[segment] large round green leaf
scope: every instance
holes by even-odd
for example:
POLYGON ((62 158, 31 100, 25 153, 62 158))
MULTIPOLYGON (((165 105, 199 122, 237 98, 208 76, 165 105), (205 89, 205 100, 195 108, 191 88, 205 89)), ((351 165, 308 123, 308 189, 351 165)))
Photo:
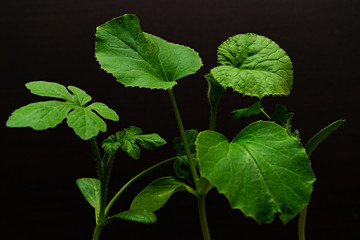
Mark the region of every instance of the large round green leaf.
POLYGON ((127 86, 133 86, 144 87, 154 89, 168 89, 176 84, 176 80, 196 72, 202 65, 201 60, 196 52, 191 48, 168 42, 158 37, 142 32, 138 19, 135 15, 126 14, 97 27, 95 53, 97 59, 104 70, 114 75, 118 81, 127 86))
POLYGON ((246 96, 252 96, 261 98, 267 95, 288 95, 291 89, 293 80, 292 62, 285 52, 275 42, 265 37, 249 33, 247 34, 241 34, 231 37, 219 46, 218 51, 218 60, 222 65, 212 69, 211 72, 216 81, 224 87, 230 87, 246 96))
POLYGON ((312 190, 312 185, 315 179, 305 150, 297 139, 288 135, 285 129, 272 122, 259 121, 250 125, 237 135, 231 143, 222 134, 212 131, 205 131, 200 133, 196 142, 201 175, 208 179, 217 189, 227 197, 232 207, 239 209, 247 216, 253 217, 259 223, 268 223, 273 221, 275 212, 279 214, 281 220, 285 223, 295 216, 308 204, 312 190))

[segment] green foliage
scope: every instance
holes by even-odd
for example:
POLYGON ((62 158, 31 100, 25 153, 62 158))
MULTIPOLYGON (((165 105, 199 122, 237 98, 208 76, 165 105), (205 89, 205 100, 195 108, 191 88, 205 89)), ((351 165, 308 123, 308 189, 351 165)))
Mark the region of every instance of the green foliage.
POLYGON ((234 120, 238 120, 242 117, 250 117, 250 116, 262 113, 261 102, 259 101, 257 101, 249 107, 247 108, 240 109, 232 111, 232 116, 234 120))
MULTIPOLYGON (((194 185, 194 182, 191 174, 189 161, 185 151, 184 144, 181 138, 182 137, 176 137, 174 140, 174 146, 178 156, 174 163, 174 171, 177 177, 185 180, 189 183, 193 185, 194 185)), ((195 142, 198 135, 198 131, 193 129, 190 129, 185 132, 186 137, 189 145, 190 151, 192 155, 192 158, 194 162, 196 170, 199 171, 199 166, 198 161, 196 157, 196 147, 195 142)))
POLYGON ((150 150, 154 150, 155 148, 166 144, 166 141, 157 134, 153 133, 154 134, 142 134, 142 129, 138 127, 134 126, 130 126, 130 127, 118 132, 114 135, 109 136, 108 139, 104 139, 102 146, 105 151, 110 154, 113 154, 121 147, 122 150, 130 155, 133 159, 138 159, 140 155, 140 149, 137 143, 146 149, 150 150))
POLYGON ((208 81, 209 86, 208 95, 209 101, 211 105, 211 106, 216 108, 218 105, 222 95, 225 90, 225 88, 218 83, 212 75, 210 72, 209 74, 205 75, 205 76, 208 81))
POLYGON ((146 224, 152 224, 156 222, 157 220, 156 215, 151 212, 141 209, 137 209, 135 210, 130 210, 124 211, 115 215, 110 217, 109 219, 111 220, 115 219, 119 219, 136 222, 146 224))
POLYGON ((232 207, 240 209, 245 215, 253 218, 259 223, 268 223, 273 221, 275 213, 279 213, 281 220, 285 223, 295 216, 308 204, 312 190, 312 184, 315 180, 309 161, 304 148, 296 139, 288 135, 285 129, 272 122, 258 121, 250 125, 237 135, 232 142, 228 142, 225 136, 213 131, 205 131, 200 133, 196 142, 201 174, 205 177, 222 193, 227 197, 232 207))
POLYGON ((181 181, 173 177, 169 176, 167 177, 159 178, 153 182, 143 190, 136 196, 132 202, 130 209, 133 210, 140 209, 144 209, 150 212, 154 212, 162 207, 174 193, 181 191, 186 191, 196 195, 196 191, 181 181))
POLYGON ((59 124, 67 117, 67 125, 75 131, 75 132, 81 139, 86 140, 98 135, 99 131, 106 132, 106 124, 98 115, 113 121, 118 121, 118 116, 115 111, 111 109, 106 105, 102 103, 94 103, 86 107, 86 105, 92 98, 82 90, 73 86, 68 87, 72 94, 63 86, 57 83, 41 81, 27 82, 26 87, 34 94, 45 97, 51 97, 63 99, 67 101, 59 101, 55 100, 32 103, 22 107, 14 111, 9 118, 6 124, 9 127, 30 127, 36 130, 43 130, 57 126, 59 124))
POLYGON ((104 70, 114 75, 118 81, 126 86, 135 86, 153 89, 168 89, 175 85, 177 80, 191 74, 195 73, 202 65, 201 60, 196 52, 191 48, 176 44, 170 43, 156 36, 142 32, 138 19, 135 15, 126 14, 97 27, 95 53, 97 59, 104 70))
POLYGON ((101 185, 99 180, 94 178, 79 178, 81 179, 77 179, 76 183, 81 192, 86 200, 95 210, 96 219, 98 219, 99 215, 101 199, 101 185))
POLYGON ((218 51, 218 62, 223 65, 212 69, 211 73, 215 80, 225 88, 230 87, 246 96, 253 96, 261 99, 265 96, 270 95, 289 95, 292 86, 293 78, 292 64, 290 59, 282 49, 274 42, 268 38, 251 33, 246 34, 241 34, 231 37, 219 46, 218 51))
POLYGON ((331 134, 341 126, 341 124, 346 120, 337 120, 326 127, 319 132, 313 137, 312 137, 306 145, 305 147, 307 155, 310 157, 313 151, 317 146, 319 144, 324 140, 331 134))

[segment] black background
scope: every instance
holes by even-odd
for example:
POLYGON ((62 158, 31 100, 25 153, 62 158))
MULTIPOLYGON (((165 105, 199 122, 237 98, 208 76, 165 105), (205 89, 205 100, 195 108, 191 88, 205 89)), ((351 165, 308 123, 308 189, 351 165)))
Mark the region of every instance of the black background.
MULTIPOLYGON (((97 101, 104 102, 119 113, 120 119, 119 123, 108 122, 108 133, 100 133, 99 142, 109 135, 132 124, 143 128, 144 132, 157 132, 170 143, 152 152, 143 150, 138 161, 133 160, 124 154, 119 154, 114 166, 109 193, 114 194, 128 179, 151 165, 174 155, 171 141, 178 134, 167 92, 125 87, 115 81, 114 77, 101 70, 94 57, 95 27, 125 13, 135 13, 139 18, 143 30, 173 42, 189 46, 199 52, 204 64, 198 73, 180 80, 174 89, 185 127, 203 130, 208 129, 209 111, 206 97, 207 85, 203 75, 216 65, 216 48, 229 37, 241 33, 252 32, 269 37, 286 50, 294 64, 294 84, 292 92, 288 97, 264 98, 262 103, 270 113, 277 102, 285 104, 291 112, 295 112, 294 125, 300 131, 303 142, 307 141, 319 130, 335 120, 346 119, 342 127, 316 149, 311 158, 314 171, 317 177, 308 211, 307 228, 308 239, 360 239, 360 196, 358 147, 359 141, 358 113, 359 69, 359 1, 305 0, 300 1, 280 0, 206 1, 185 0, 181 1, 107 0, 102 1, 86 0, 0 0, 1 80, 1 173, 1 239, 90 239, 94 225, 94 213, 82 197, 74 182, 79 177, 96 177, 96 165, 89 143, 81 141, 64 123, 54 129, 38 132, 28 129, 7 129, 4 124, 11 112, 19 107, 42 99, 29 93, 24 84, 30 81, 39 80, 51 81, 82 88, 97 101)), ((148 226, 122 221, 116 221, 103 229, 102 239, 201 239, 195 199, 184 193, 177 193, 166 206, 157 212, 158 222, 154 225, 148 226)), ((231 210, 225 197, 212 190, 207 199, 208 220, 213 239, 297 239, 297 220, 293 219, 285 226, 277 219, 273 224, 257 225, 252 219, 244 217, 239 210, 231 210)), ((235 109, 248 106, 257 99, 244 97, 227 89, 220 105, 217 129, 231 139, 250 122, 259 119, 255 117, 239 122, 232 122, 230 112, 235 109)), ((136 193, 157 177, 173 174, 169 164, 144 177, 129 188, 123 198, 114 205, 113 212, 126 210, 136 193)))

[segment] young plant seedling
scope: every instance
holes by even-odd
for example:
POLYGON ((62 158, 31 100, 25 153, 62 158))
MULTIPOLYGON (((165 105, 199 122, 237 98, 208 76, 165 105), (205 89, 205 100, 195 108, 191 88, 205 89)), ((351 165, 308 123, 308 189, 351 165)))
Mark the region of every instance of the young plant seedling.
POLYGON ((259 223, 272 223, 276 213, 284 224, 299 214, 299 240, 305 240, 305 226, 306 210, 309 203, 315 177, 311 168, 309 157, 316 146, 326 138, 342 124, 343 120, 334 122, 314 136, 304 147, 300 139, 298 130, 292 131, 291 120, 294 114, 288 113, 285 106, 278 105, 270 116, 261 105, 261 100, 266 96, 287 96, 292 88, 293 78, 292 62, 283 49, 270 39, 251 33, 232 36, 218 47, 218 61, 221 65, 214 68, 205 77, 209 84, 208 96, 210 104, 210 129, 202 132, 192 129, 185 131, 172 88, 176 85, 178 80, 195 73, 203 65, 199 55, 192 48, 168 42, 156 36, 143 32, 136 15, 126 14, 97 27, 95 54, 101 68, 114 76, 116 80, 126 86, 162 90, 168 91, 180 136, 174 139, 176 156, 155 165, 137 175, 121 188, 117 194, 108 202, 107 197, 107 186, 110 175, 110 168, 117 150, 121 149, 135 159, 139 158, 140 150, 137 144, 151 150, 166 143, 158 134, 142 134, 141 129, 133 126, 117 133, 104 140, 102 146, 105 153, 101 156, 94 137, 101 131, 106 131, 106 124, 98 115, 110 120, 117 121, 119 116, 103 103, 95 103, 85 106, 92 99, 83 91, 74 87, 68 87, 72 95, 60 84, 44 82, 31 82, 26 85, 32 93, 42 96, 59 98, 66 101, 50 101, 30 104, 15 111, 10 117, 7 123, 7 127, 31 127, 38 130, 54 127, 66 118, 69 127, 74 129, 75 133, 84 140, 91 140, 98 164, 99 178, 78 178, 77 184, 85 198, 95 209, 96 223, 93 239, 98 239, 102 228, 116 218, 146 223, 156 222, 155 212, 163 206, 174 193, 184 191, 193 195, 197 200, 201 229, 205 240, 210 239, 205 208, 205 198, 212 188, 225 195, 233 209, 238 209, 259 223), (260 99, 249 107, 232 111, 234 121, 260 113, 265 119, 251 123, 241 131, 230 141, 222 134, 216 131, 216 117, 219 100, 227 87, 244 95, 260 99), (129 210, 110 216, 109 211, 114 202, 132 182, 158 166, 174 160, 174 175, 163 176, 151 183, 134 198, 129 210))

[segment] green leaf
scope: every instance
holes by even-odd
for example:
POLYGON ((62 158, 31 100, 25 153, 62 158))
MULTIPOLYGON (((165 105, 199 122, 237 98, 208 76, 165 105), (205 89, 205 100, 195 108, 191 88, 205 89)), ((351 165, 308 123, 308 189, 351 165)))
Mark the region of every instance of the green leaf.
POLYGON ((287 110, 286 106, 279 104, 277 104, 273 113, 270 118, 270 121, 273 121, 281 126, 285 128, 290 132, 291 132, 292 125, 291 127, 291 121, 293 117, 294 113, 288 113, 287 110))
POLYGON ((69 86, 68 88, 73 94, 73 99, 72 101, 78 105, 81 105, 79 106, 84 107, 87 103, 91 101, 92 98, 84 91, 78 88, 73 86, 69 86))
POLYGON ((121 143, 117 141, 115 135, 110 135, 108 138, 103 141, 102 146, 102 147, 106 153, 110 154, 114 154, 118 149, 121 145, 121 143))
POLYGON ((158 134, 154 133, 153 134, 149 134, 137 135, 136 138, 137 142, 143 147, 146 149, 150 150, 154 150, 155 148, 163 145, 166 144, 166 141, 159 136, 158 134))
POLYGON ((96 218, 97 220, 98 218, 100 209, 101 195, 101 185, 99 180, 94 178, 81 178, 76 180, 76 183, 82 194, 86 200, 91 206, 95 208, 96 218))
POLYGON ((97 115, 89 109, 80 107, 75 107, 73 111, 68 115, 67 119, 67 123, 69 127, 73 129, 78 136, 84 140, 87 140, 93 137, 98 135, 99 131, 105 132, 106 130, 106 123, 97 115))
MULTIPOLYGON (((186 155, 184 144, 181 137, 178 137, 174 138, 174 146, 178 156, 174 163, 174 171, 177 177, 181 179, 185 179, 188 183, 193 184, 194 184, 192 175, 191 173, 189 161, 186 155)), ((190 129, 185 132, 186 137, 189 145, 190 151, 192 155, 196 170, 199 171, 199 166, 198 161, 196 157, 196 147, 195 142, 198 135, 198 131, 193 129, 190 129)))
POLYGON ((73 97, 64 86, 57 83, 52 82, 40 81, 35 81, 25 84, 25 85, 31 92, 33 94, 45 97, 51 97, 64 99, 70 101, 72 101, 73 97))
POLYGON ((295 216, 308 204, 312 190, 312 185, 315 180, 306 152, 297 139, 288 135, 285 129, 272 122, 258 121, 250 125, 237 135, 231 143, 222 134, 212 131, 205 131, 200 133, 196 142, 201 175, 208 179, 218 190, 226 196, 233 208, 240 209, 245 215, 253 218, 259 223, 268 223, 273 221, 275 212, 279 214, 280 219, 285 223, 295 216))
POLYGON ((140 209, 144 209, 150 212, 153 212, 161 208, 168 200, 173 194, 179 191, 186 191, 196 195, 195 190, 190 187, 181 181, 180 181, 173 177, 169 176, 167 177, 159 178, 153 182, 138 194, 132 202, 130 209, 133 210, 140 209))
POLYGON ((159 135, 154 133, 152 134, 142 134, 141 136, 142 130, 142 129, 138 127, 134 126, 130 126, 129 128, 126 128, 122 131, 117 132, 116 135, 117 140, 120 144, 123 151, 127 153, 133 158, 137 160, 139 158, 140 154, 140 149, 138 145, 136 144, 138 143, 145 148, 149 150, 153 150, 156 147, 166 144, 166 141, 159 136, 159 135))
POLYGON ((116 112, 108 107, 106 104, 98 102, 97 102, 90 104, 87 108, 91 110, 92 110, 96 111, 99 115, 106 119, 112 120, 113 121, 118 121, 119 119, 119 118, 116 112))
MULTIPOLYGON (((185 134, 189 145, 190 151, 192 153, 196 153, 196 147, 195 143, 198 133, 198 131, 193 129, 189 129, 191 130, 186 130, 185 134)), ((177 155, 181 156, 182 155, 186 155, 186 154, 183 141, 181 137, 177 137, 175 138, 174 139, 174 146, 177 153, 177 155)))
POLYGON ((104 70, 115 76, 118 81, 126 86, 133 86, 144 87, 152 89, 168 89, 175 85, 177 80, 186 76, 194 73, 200 68, 202 64, 198 54, 192 49, 181 45, 170 43, 158 37, 142 32, 138 19, 135 15, 126 14, 97 27, 96 36, 95 55, 101 66, 104 70))
POLYGON ((225 88, 230 87, 246 96, 254 96, 260 99, 268 95, 289 95, 292 86, 293 78, 292 64, 290 59, 285 52, 274 42, 266 37, 257 35, 252 33, 241 34, 231 37, 219 46, 218 51, 218 62, 223 65, 212 69, 211 73, 217 82, 225 88))
POLYGON ((44 102, 38 102, 29 104, 18 109, 13 112, 9 118, 6 124, 7 127, 30 127, 36 130, 43 130, 48 128, 52 128, 56 126, 62 122, 67 116, 69 111, 73 108, 71 105, 65 102, 55 101, 46 101, 44 102))
MULTIPOLYGON (((176 175, 179 178, 187 181, 189 184, 194 185, 194 183, 193 178, 191 173, 189 161, 186 155, 180 155, 182 156, 177 156, 176 160, 175 160, 173 168, 176 175)), ((193 162, 198 173, 199 171, 199 165, 198 160, 195 153, 193 153, 192 156, 193 162)))
POLYGON ((319 132, 313 137, 310 140, 306 145, 305 147, 307 155, 310 157, 310 156, 313 151, 317 146, 319 144, 324 140, 331 134, 341 126, 341 124, 346 120, 337 120, 326 127, 319 132))
POLYGON ((232 111, 232 115, 234 120, 238 120, 242 117, 249 117, 253 115, 259 114, 262 112, 261 109, 261 102, 259 101, 257 101, 248 108, 245 108, 232 111))
POLYGON ((130 221, 146 224, 151 224, 156 222, 157 220, 156 215, 152 213, 142 209, 138 209, 134 210, 130 210, 124 211, 120 213, 110 217, 110 219, 114 219, 115 218, 130 221))
POLYGON ((117 113, 102 103, 94 103, 89 106, 84 106, 92 99, 85 91, 73 86, 69 86, 68 88, 73 94, 72 96, 65 87, 57 83, 41 81, 37 81, 27 83, 26 86, 32 93, 40 96, 49 97, 61 98, 66 100, 66 102, 58 101, 51 101, 31 103, 14 111, 9 118, 6 124, 9 127, 31 127, 36 130, 43 130, 54 127, 62 122, 66 118, 69 127, 73 128, 77 135, 84 140, 87 140, 99 134, 99 131, 106 131, 106 123, 96 114, 92 110, 96 111, 100 115, 105 118, 110 120, 117 121, 118 119, 117 113))

